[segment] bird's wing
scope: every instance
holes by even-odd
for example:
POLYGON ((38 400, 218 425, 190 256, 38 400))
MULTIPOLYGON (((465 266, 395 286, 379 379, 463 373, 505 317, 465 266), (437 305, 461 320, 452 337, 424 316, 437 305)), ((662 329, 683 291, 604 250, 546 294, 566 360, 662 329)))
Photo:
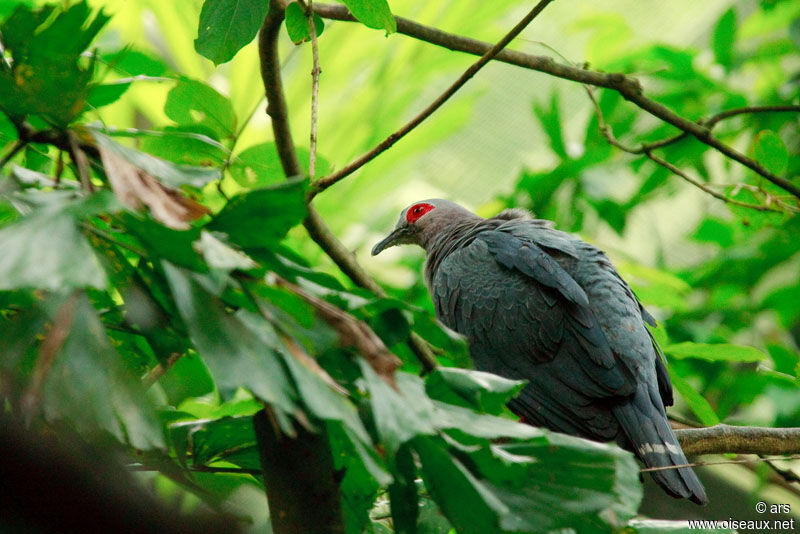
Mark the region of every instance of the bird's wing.
POLYGON ((524 378, 532 382, 512 404, 513 408, 532 422, 565 432, 600 439, 614 439, 618 426, 607 408, 599 405, 623 398, 635 391, 633 375, 611 349, 598 322, 589 308, 587 294, 560 265, 534 243, 526 243, 504 232, 488 231, 482 233, 469 245, 450 254, 437 269, 431 288, 438 316, 447 325, 468 337, 474 362, 477 368, 514 378, 524 378))

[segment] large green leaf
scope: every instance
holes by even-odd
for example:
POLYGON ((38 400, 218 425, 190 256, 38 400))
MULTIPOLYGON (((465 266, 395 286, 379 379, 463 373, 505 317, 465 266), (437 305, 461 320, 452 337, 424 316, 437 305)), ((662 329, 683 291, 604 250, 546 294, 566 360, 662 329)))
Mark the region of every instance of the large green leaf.
POLYGON ((269 187, 255 190, 238 195, 231 199, 208 226, 211 229, 226 233, 232 242, 245 248, 252 247, 270 247, 276 245, 292 227, 300 223, 307 214, 304 198, 306 182, 298 178, 269 187))
POLYGON ((86 238, 81 231, 75 215, 84 211, 85 203, 53 205, 36 210, 0 231, 0 289, 33 288, 56 290, 89 286, 103 289, 106 285, 106 277, 86 238))
POLYGON ((191 125, 198 124, 215 133, 218 139, 222 139, 235 135, 236 117, 230 100, 205 83, 185 78, 181 78, 175 86, 169 93, 164 108, 165 114, 179 125, 191 125))
POLYGON ((67 125, 83 111, 91 89, 89 82, 92 76, 93 64, 88 65, 79 57, 110 18, 101 12, 93 13, 86 2, 82 1, 61 10, 48 5, 34 12, 30 7, 20 4, 6 21, 0 25, 0 31, 9 61, 10 68, 0 68, 0 108, 10 116, 23 118, 27 115, 37 115, 46 121, 60 127, 67 125))
POLYGON ((188 327, 190 337, 199 354, 207 365, 220 391, 228 395, 240 387, 246 387, 258 397, 291 413, 296 409, 296 393, 286 372, 280 355, 273 347, 265 343, 237 318, 227 312, 222 302, 206 291, 199 275, 195 275, 164 260, 163 267, 181 317, 188 327))
POLYGON ((244 46, 253 40, 262 24, 267 13, 269 2, 262 0, 205 0, 200 16, 198 30, 198 36, 194 43, 196 51, 211 60, 217 65, 229 61, 244 46))
POLYGON ((581 533, 609 530, 608 523, 621 525, 635 514, 641 495, 641 486, 638 480, 638 468, 632 455, 619 449, 560 434, 543 434, 531 441, 499 445, 486 442, 480 445, 465 446, 451 439, 419 437, 413 441, 413 446, 420 458, 425 485, 444 513, 459 532, 546 532, 559 528, 570 527, 581 533))

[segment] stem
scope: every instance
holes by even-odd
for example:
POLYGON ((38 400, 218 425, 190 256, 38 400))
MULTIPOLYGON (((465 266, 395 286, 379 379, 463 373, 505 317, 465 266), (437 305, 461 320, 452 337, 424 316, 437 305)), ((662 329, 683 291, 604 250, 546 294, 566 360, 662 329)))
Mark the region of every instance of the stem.
POLYGON ((721 424, 710 427, 690 429, 677 429, 675 433, 685 454, 690 455, 733 453, 740 454, 751 454, 772 455, 800 453, 800 428, 778 428, 733 426, 721 424))

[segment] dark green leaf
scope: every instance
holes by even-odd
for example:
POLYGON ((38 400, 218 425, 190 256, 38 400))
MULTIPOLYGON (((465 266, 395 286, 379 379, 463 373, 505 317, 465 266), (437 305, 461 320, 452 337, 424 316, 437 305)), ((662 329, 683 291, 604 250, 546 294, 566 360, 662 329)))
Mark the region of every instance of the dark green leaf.
POLYGON ((108 431, 121 441, 140 449, 147 449, 163 446, 163 438, 155 413, 146 399, 139 380, 124 367, 120 356, 112 346, 94 309, 84 294, 80 293, 53 303, 52 316, 60 315, 69 318, 69 332, 60 351, 47 375, 42 394, 45 415, 50 419, 61 419, 72 422, 81 430, 90 431, 97 425, 108 431))
POLYGON ((261 0, 205 0, 200 15, 198 30, 198 37, 194 43, 196 51, 211 60, 217 65, 229 61, 243 47, 253 40, 262 24, 268 10, 268 2, 261 0))
POLYGON ((509 400, 522 390, 526 382, 521 380, 511 380, 489 373, 478 371, 457 368, 439 367, 429 374, 426 380, 426 392, 433 399, 469 407, 479 411, 494 414, 499 414, 509 400))
MULTIPOLYGON (((104 289, 107 283, 104 272, 85 237, 81 232, 74 216, 66 207, 54 206, 37 210, 0 231, 0 280, 0 289, 33 288, 56 290, 88 286, 104 289)), ((75 204, 74 209, 81 209, 75 204)))
POLYGON ((370 28, 386 30, 387 34, 392 33, 396 31, 396 22, 389 7, 387 0, 341 0, 348 8, 355 18, 370 28))
POLYGON ((164 261, 163 267, 172 291, 173 297, 182 318, 187 325, 192 342, 210 370, 221 393, 230 393, 241 387, 247 387, 258 397, 291 413, 297 408, 294 399, 296 394, 278 353, 270 346, 266 344, 238 319, 227 312, 223 304, 204 289, 200 277, 164 261))
POLYGON ((729 69, 733 63, 734 51, 734 45, 736 29, 736 13, 733 6, 723 14, 718 21, 713 34, 712 42, 712 46, 717 63, 729 69))
POLYGON ((278 243, 292 227, 300 223, 307 214, 304 198, 306 182, 300 178, 273 186, 244 193, 232 198, 209 225, 210 229, 226 233, 232 242, 242 247, 271 247, 278 243))

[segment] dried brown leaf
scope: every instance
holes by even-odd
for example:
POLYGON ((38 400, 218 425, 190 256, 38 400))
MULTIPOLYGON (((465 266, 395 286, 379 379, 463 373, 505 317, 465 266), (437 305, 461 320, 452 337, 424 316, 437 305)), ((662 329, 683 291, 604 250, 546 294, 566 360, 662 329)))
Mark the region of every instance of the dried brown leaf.
POLYGON ((97 145, 108 178, 113 191, 124 204, 134 209, 139 209, 144 205, 148 207, 154 218, 169 227, 180 230, 189 228, 189 222, 197 219, 208 213, 208 209, 195 201, 182 195, 179 191, 164 185, 151 175, 101 145, 97 145))

